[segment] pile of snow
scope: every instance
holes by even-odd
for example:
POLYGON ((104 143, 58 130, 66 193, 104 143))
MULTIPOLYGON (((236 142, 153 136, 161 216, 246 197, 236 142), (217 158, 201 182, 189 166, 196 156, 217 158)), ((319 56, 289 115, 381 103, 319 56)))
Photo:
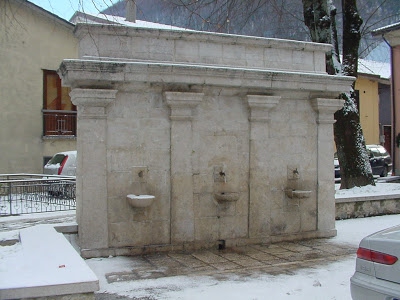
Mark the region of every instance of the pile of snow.
POLYGON ((164 24, 151 22, 140 20, 136 20, 136 22, 127 21, 125 17, 111 15, 99 13, 100 14, 93 14, 85 12, 86 13, 80 12, 76 12, 70 20, 71 23, 75 24, 79 23, 98 24, 104 24, 121 25, 138 28, 164 29, 172 30, 185 31, 194 31, 185 28, 164 24))
POLYGON ((335 191, 336 189, 335 198, 338 199, 356 197, 376 196, 381 195, 393 195, 400 194, 400 183, 385 183, 377 182, 375 186, 370 185, 362 187, 355 187, 351 189, 346 189, 340 190, 340 184, 335 184, 335 191))

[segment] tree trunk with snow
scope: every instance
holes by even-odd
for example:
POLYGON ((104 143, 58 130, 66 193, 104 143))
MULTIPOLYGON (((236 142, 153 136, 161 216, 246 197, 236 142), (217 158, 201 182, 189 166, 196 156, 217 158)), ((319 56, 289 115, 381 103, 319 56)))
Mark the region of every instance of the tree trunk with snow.
MULTIPOLYGON (((338 60, 338 46, 335 16, 337 12, 329 0, 303 0, 303 5, 304 21, 310 32, 313 41, 333 44, 332 52, 328 53, 326 58, 327 64, 327 72, 330 74, 335 74, 340 71, 345 75, 357 77, 358 55, 358 50, 361 36, 360 31, 362 20, 357 11, 356 0, 342 0, 343 20, 343 61, 341 70, 335 67, 334 60, 338 60)), ((352 93, 340 95, 345 101, 344 107, 335 113, 335 118, 334 133, 337 152, 341 170, 341 189, 347 189, 356 186, 374 185, 374 182, 360 122, 359 115, 355 103, 354 82, 352 93)))
MULTIPOLYGON (((356 186, 375 185, 369 160, 368 153, 365 146, 365 141, 360 124, 359 113, 355 104, 355 100, 354 83, 352 93, 341 95, 345 102, 343 108, 335 113, 334 133, 337 152, 341 170, 341 189, 347 189, 356 186)), ((343 20, 343 51, 342 74, 357 77, 358 61, 358 51, 361 37, 360 30, 362 20, 358 13, 356 0, 342 0, 343 20)))
POLYGON ((334 125, 334 133, 338 159, 340 164, 341 180, 341 189, 348 189, 356 186, 375 185, 367 151, 365 146, 365 142, 360 124, 358 111, 354 103, 354 90, 351 93, 342 95, 345 101, 344 107, 335 113, 336 122, 334 125))

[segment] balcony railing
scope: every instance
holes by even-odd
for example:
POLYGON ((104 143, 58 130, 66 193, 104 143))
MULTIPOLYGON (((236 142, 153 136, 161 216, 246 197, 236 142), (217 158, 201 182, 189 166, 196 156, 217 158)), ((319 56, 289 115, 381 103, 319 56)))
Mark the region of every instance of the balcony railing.
POLYGON ((56 110, 42 110, 43 114, 44 130, 43 136, 76 136, 76 123, 77 115, 76 111, 56 110))

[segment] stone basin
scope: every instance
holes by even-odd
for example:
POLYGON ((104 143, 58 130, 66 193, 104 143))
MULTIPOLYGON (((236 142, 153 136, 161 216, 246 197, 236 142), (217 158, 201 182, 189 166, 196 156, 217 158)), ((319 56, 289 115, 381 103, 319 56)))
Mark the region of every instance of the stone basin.
POLYGON ((155 198, 155 196, 151 195, 138 195, 130 194, 126 196, 126 198, 128 202, 132 207, 139 208, 144 208, 150 206, 153 202, 155 198))
POLYGON ((217 192, 219 193, 214 193, 214 196, 217 201, 222 202, 234 202, 238 200, 239 198, 239 193, 235 192, 217 192))
POLYGON ((290 198, 309 198, 311 195, 311 191, 309 190, 300 190, 290 189, 286 189, 285 191, 286 195, 290 198))

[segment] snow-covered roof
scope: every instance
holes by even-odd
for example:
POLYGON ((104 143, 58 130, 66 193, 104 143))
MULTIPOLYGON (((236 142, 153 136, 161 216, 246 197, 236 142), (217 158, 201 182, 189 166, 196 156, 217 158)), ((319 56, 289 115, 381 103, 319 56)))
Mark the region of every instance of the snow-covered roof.
POLYGON ((151 22, 139 20, 136 20, 136 22, 132 22, 128 21, 123 17, 98 13, 100 14, 94 14, 79 12, 77 12, 71 17, 70 22, 75 24, 79 23, 102 24, 107 24, 120 25, 139 28, 167 29, 172 30, 189 30, 184 28, 170 25, 151 22))
POLYGON ((391 31, 398 30, 400 30, 400 22, 392 24, 390 24, 386 26, 376 29, 372 31, 372 35, 379 35, 387 33, 391 31))
POLYGON ((379 76, 383 79, 390 79, 391 75, 391 64, 389 63, 380 62, 371 60, 359 59, 358 62, 358 72, 363 74, 379 76))

